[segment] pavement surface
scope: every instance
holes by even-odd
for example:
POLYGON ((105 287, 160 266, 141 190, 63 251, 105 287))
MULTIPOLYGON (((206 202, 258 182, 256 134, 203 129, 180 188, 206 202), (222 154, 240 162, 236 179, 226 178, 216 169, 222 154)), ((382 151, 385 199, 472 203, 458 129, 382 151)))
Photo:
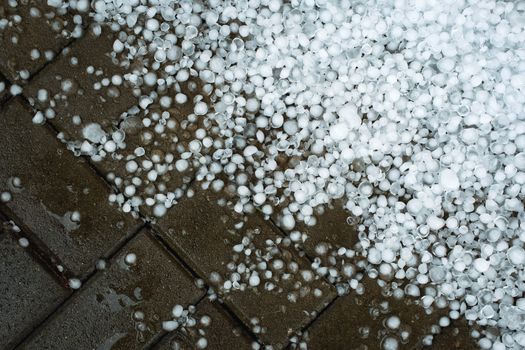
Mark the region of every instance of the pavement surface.
MULTIPOLYGON (((142 208, 139 217, 126 214, 108 201, 108 196, 118 190, 107 181, 108 174, 125 177, 124 164, 117 159, 98 162, 74 156, 60 139, 76 138, 82 130, 73 122, 74 116, 109 127, 119 122, 119 116, 137 102, 133 91, 124 87, 118 91, 93 91, 94 76, 85 72, 89 65, 107 74, 119 71, 107 54, 113 40, 110 32, 96 38, 89 34, 79 38, 73 32, 73 17, 57 17, 40 1, 15 1, 1 0, 0 18, 18 19, 0 33, 0 192, 9 192, 13 199, 0 203, 0 349, 194 349, 203 336, 209 349, 250 349, 255 342, 277 348, 299 348, 304 341, 310 349, 379 349, 387 333, 383 321, 390 315, 399 315, 409 339, 400 343, 402 349, 424 349, 423 340, 444 310, 427 315, 415 301, 395 299, 384 294, 374 280, 364 281, 366 294, 338 296, 335 286, 327 280, 317 279, 311 287, 319 292, 290 302, 290 295, 299 295, 302 288, 292 281, 281 284, 281 293, 270 293, 260 290, 237 291, 216 297, 209 297, 208 287, 214 287, 214 272, 225 273, 232 256, 232 244, 257 229, 257 241, 279 240, 285 233, 258 213, 244 218, 238 216, 216 195, 200 190, 193 180, 193 174, 162 179, 164 185, 184 186, 195 195, 183 199, 159 221, 149 221, 149 208, 142 208), (170 319, 171 309, 176 304, 192 308, 196 318, 209 316, 211 322, 195 327, 181 327, 169 333, 162 329, 162 321, 170 319), (55 117, 45 125, 34 125, 31 120, 36 110, 42 107, 36 97, 42 88, 55 98, 55 117), (65 80, 75 85, 76 95, 61 99, 65 80), (13 96, 8 92, 11 85, 23 86, 22 94, 13 96), (137 263, 129 264, 125 260, 132 253, 137 263), (81 289, 74 289, 77 280, 82 283, 81 289), (241 229, 236 228, 239 221, 244 222, 241 229)), ((319 225, 306 229, 311 238, 300 251, 290 246, 279 251, 283 259, 307 267, 318 243, 344 246, 355 242, 355 233, 346 222, 346 214, 340 210, 328 209, 319 218, 319 225)), ((477 349, 465 322, 460 320, 434 336, 433 349, 477 349)), ((163 140, 154 147, 171 147, 163 140)))

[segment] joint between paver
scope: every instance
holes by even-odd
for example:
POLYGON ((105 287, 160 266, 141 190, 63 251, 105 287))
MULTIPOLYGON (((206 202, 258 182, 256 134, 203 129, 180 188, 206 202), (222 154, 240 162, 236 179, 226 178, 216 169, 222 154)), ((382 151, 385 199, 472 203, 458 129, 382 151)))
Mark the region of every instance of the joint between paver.
MULTIPOLYGON (((200 279, 204 281, 206 280, 196 272, 192 267, 188 265, 186 261, 167 243, 159 232, 159 231, 163 231, 160 228, 154 225, 151 225, 152 231, 156 239, 175 257, 178 262, 182 265, 195 277, 193 278, 200 279)), ((246 331, 253 340, 262 343, 260 339, 255 335, 251 329, 245 325, 245 324, 232 309, 228 307, 227 303, 220 303, 221 307, 226 310, 229 315, 246 331)), ((204 282, 204 286, 209 289, 209 285, 204 282)))
POLYGON ((8 208, 0 205, 0 219, 13 222, 15 224, 20 228, 24 235, 14 232, 19 238, 24 237, 29 237, 30 245, 26 248, 31 254, 33 256, 40 261, 45 268, 57 281, 61 285, 65 287, 67 284, 68 276, 72 274, 67 270, 62 273, 58 271, 57 266, 64 266, 59 258, 48 248, 46 244, 23 223, 15 214, 10 212, 8 208))
MULTIPOLYGON (((41 322, 37 325, 19 342, 12 349, 24 349, 20 346, 25 343, 27 339, 28 339, 40 329, 55 315, 59 312, 62 308, 67 307, 68 302, 76 295, 80 293, 82 289, 74 290, 41 322)), ((142 225, 134 232, 121 243, 116 246, 108 255, 102 258, 107 260, 111 260, 130 242, 144 229, 146 228, 146 225, 142 225)), ((90 281, 96 276, 98 271, 96 269, 92 269, 85 277, 81 279, 83 285, 87 284, 90 281)))

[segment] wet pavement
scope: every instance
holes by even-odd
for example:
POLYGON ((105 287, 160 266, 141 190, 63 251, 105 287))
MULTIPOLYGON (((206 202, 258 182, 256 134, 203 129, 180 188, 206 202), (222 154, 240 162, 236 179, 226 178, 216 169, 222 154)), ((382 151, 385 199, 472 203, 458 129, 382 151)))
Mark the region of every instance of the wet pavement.
MULTIPOLYGON (((148 220, 150 208, 141 208, 140 217, 132 217, 107 201, 114 189, 107 178, 113 174, 127 179, 122 159, 95 161, 86 157, 75 157, 68 149, 72 145, 62 142, 81 135, 74 116, 115 129, 121 117, 136 101, 133 91, 124 87, 115 92, 102 88, 96 93, 93 88, 103 73, 118 74, 123 69, 114 66, 106 51, 112 40, 110 32, 98 40, 88 35, 77 40, 78 32, 87 26, 84 18, 57 19, 38 1, 24 1, 16 8, 10 6, 11 1, 1 1, 0 17, 20 15, 23 21, 0 33, 0 83, 6 86, 0 94, 0 193, 7 192, 13 197, 0 204, 0 218, 3 224, 0 238, 0 349, 194 349, 204 336, 210 349, 250 349, 253 342, 272 345, 276 348, 299 348, 304 341, 310 349, 380 349, 385 338, 407 332, 411 336, 400 344, 402 349, 424 349, 424 339, 443 310, 427 315, 416 302, 385 296, 374 280, 365 281, 365 295, 338 296, 334 284, 327 278, 287 278, 307 268, 320 243, 333 247, 347 246, 356 242, 356 234, 346 220, 347 215, 336 206, 318 214, 318 226, 304 228, 310 238, 298 247, 285 239, 286 234, 257 212, 245 218, 236 215, 228 203, 229 193, 219 195, 203 191, 193 182, 193 173, 163 179, 163 186, 176 188, 182 185, 192 196, 186 196, 158 222, 148 220), (257 261, 235 252, 233 247, 243 240, 261 250, 258 255, 271 254, 272 259, 284 262, 285 272, 275 272, 267 282, 277 286, 270 292, 264 284, 242 291, 227 291, 218 276, 229 274, 231 264, 257 265, 257 261), (187 307, 194 305, 194 316, 200 323, 193 327, 181 327, 170 333, 162 329, 162 322, 170 319, 171 308, 177 304, 187 307), (32 124, 35 108, 44 108, 51 103, 56 114, 45 126, 32 124), (398 330, 386 330, 384 324, 389 315, 399 315, 402 324, 398 330), (11 97, 7 91, 10 83, 24 86, 21 96, 11 97), (218 297, 208 298, 208 288, 213 288, 218 297), (132 263, 126 262, 131 253, 136 260, 132 263), (69 94, 69 85, 75 86, 74 95, 69 94), (37 99, 44 89, 46 99, 37 99), (83 287, 76 291, 77 278, 83 287)), ((433 349, 477 349, 464 321, 455 321, 452 326, 433 336, 433 349)), ((161 149, 169 146, 169 140, 159 140, 149 145, 161 149)), ((127 141, 132 151, 141 141, 131 137, 127 141)), ((326 264, 341 264, 327 256, 326 264)))

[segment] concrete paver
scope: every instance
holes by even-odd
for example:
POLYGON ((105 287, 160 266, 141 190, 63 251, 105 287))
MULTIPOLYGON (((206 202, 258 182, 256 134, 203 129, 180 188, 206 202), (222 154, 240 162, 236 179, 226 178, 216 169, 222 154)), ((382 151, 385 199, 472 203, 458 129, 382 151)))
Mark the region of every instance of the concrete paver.
POLYGON ((197 288, 192 276, 144 229, 130 242, 122 250, 110 263, 107 269, 98 273, 75 295, 66 304, 57 314, 21 346, 25 349, 127 349, 142 349, 152 343, 163 334, 162 321, 171 319, 171 308, 177 304, 187 306, 195 303, 204 295, 204 291, 197 288), (133 265, 125 262, 129 254, 135 254, 136 261, 133 265))
POLYGON ((13 200, 0 205, 14 218, 18 218, 17 223, 24 226, 46 244, 49 248, 62 262, 65 268, 75 275, 84 275, 94 268, 96 260, 104 256, 138 229, 141 223, 120 212, 109 204, 107 199, 111 190, 88 166, 84 160, 75 157, 61 144, 47 128, 31 124, 32 115, 21 99, 17 98, 0 112, 0 191, 8 191, 12 193, 13 200))
MULTIPOLYGON (((241 241, 243 237, 258 230, 260 234, 253 234, 253 241, 257 241, 255 247, 265 247, 270 240, 276 242, 280 235, 269 222, 264 220, 258 213, 248 216, 242 227, 234 225, 244 220, 229 209, 216 204, 220 196, 207 191, 196 190, 193 197, 184 199, 159 222, 161 234, 186 262, 213 285, 213 272, 223 276, 228 273, 227 264, 232 261, 233 252, 232 247, 241 241)), ((322 280, 304 284, 294 278, 278 282, 280 289, 272 292, 263 291, 264 279, 259 290, 232 291, 223 295, 225 301, 248 327, 253 328, 255 318, 262 330, 259 335, 263 342, 279 347, 286 345, 288 335, 302 328, 335 297, 335 293, 332 287, 322 280), (307 291, 312 291, 318 288, 322 295, 314 298, 311 293, 305 297, 298 296, 307 291), (298 297, 294 303, 288 299, 298 297)), ((304 258, 296 256, 294 248, 280 247, 271 248, 279 252, 272 259, 280 258, 287 264, 292 262, 297 263, 299 270, 309 268, 309 262, 304 258)), ((243 254, 237 254, 237 263, 244 263, 243 254)), ((262 256, 268 252, 260 251, 252 254, 262 256)))
POLYGON ((61 287, 58 282, 40 262, 32 257, 28 250, 20 246, 16 238, 8 231, 3 231, 0 224, 0 325, 0 348, 9 348, 15 345, 39 323, 57 308, 56 307, 71 293, 65 288, 61 287))
POLYGON ((27 1, 11 1, 3 0, 0 5, 0 20, 6 21, 2 26, 6 25, 0 32, 0 70, 11 82, 22 82, 27 79, 26 74, 31 75, 40 69, 57 55, 73 38, 73 32, 76 26, 72 14, 57 15, 55 10, 48 6, 42 1, 33 0, 27 1))

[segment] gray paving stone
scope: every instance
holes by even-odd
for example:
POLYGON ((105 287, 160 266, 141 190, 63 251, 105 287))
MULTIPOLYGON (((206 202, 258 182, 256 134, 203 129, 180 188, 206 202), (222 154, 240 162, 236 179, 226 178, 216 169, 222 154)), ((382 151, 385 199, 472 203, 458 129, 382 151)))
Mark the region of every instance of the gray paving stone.
POLYGON ((209 316, 211 320, 211 324, 207 326, 203 326, 181 329, 168 334, 155 348, 157 350, 171 350, 175 349, 182 350, 189 350, 194 349, 198 340, 202 337, 206 338, 208 346, 205 348, 210 350, 235 349, 251 349, 252 339, 240 326, 224 309, 219 303, 205 299, 198 304, 194 318, 199 320, 204 316, 209 316))
POLYGON ((179 304, 186 306, 196 303, 205 292, 196 287, 193 277, 144 229, 127 245, 122 250, 104 271, 98 273, 75 295, 66 304, 57 314, 22 345, 23 349, 114 349, 143 349, 163 334, 162 321, 171 319, 171 311, 174 305, 179 304), (126 256, 131 253, 136 255, 136 263, 131 265, 125 263, 126 256))
MULTIPOLYGON (((160 134, 154 131, 154 126, 147 128, 143 126, 144 111, 122 117, 130 108, 137 105, 138 97, 134 96, 132 88, 125 82, 118 87, 112 85, 95 90, 94 86, 105 78, 110 78, 114 75, 122 75, 130 70, 116 65, 110 54, 116 34, 105 30, 101 36, 96 36, 88 29, 86 36, 77 41, 54 62, 37 75, 24 90, 25 95, 36 109, 44 111, 50 107, 57 115, 49 121, 69 141, 79 149, 84 138, 82 132, 83 128, 90 123, 99 123, 106 133, 110 134, 120 127, 125 133, 125 141, 126 147, 113 154, 93 163, 105 175, 111 174, 120 179, 115 183, 122 192, 135 175, 143 181, 136 188, 136 193, 166 193, 185 186, 192 180, 194 173, 190 170, 182 174, 173 170, 174 164, 167 165, 172 169, 159 175, 153 183, 147 177, 147 172, 140 169, 132 175, 127 172, 125 166, 129 159, 135 159, 139 162, 145 159, 151 159, 154 154, 163 162, 167 153, 175 154, 175 160, 180 158, 176 140, 180 142, 190 137, 189 132, 183 132, 181 126, 182 116, 189 114, 189 103, 184 106, 166 108, 160 107, 158 103, 154 103, 148 107, 149 116, 169 112, 176 125, 175 129, 166 128, 166 132, 160 134), (71 81, 73 85, 72 91, 68 93, 63 92, 62 86, 65 81, 71 81), (145 147, 145 157, 135 157, 134 152, 137 147, 145 147), (37 98, 41 90, 46 90, 50 100, 41 101, 37 98), (73 116, 79 116, 81 120, 80 124, 73 122, 73 116), (90 75, 87 71, 88 67, 93 67, 95 72, 90 75)), ((143 204, 140 209, 144 215, 151 216, 151 208, 143 204)))
POLYGON ((68 14, 56 15, 54 10, 43 1, 31 0, 23 0, 15 1, 1 0, 0 5, 0 19, 7 19, 7 26, 0 31, 0 71, 13 82, 21 81, 20 71, 26 70, 31 76, 48 62, 44 52, 48 51, 52 54, 51 58, 60 52, 60 50, 72 40, 71 32, 75 27, 73 16, 68 14), (32 59, 31 52, 36 48, 39 52, 39 58, 32 59), (21 21, 17 22, 18 17, 21 21))
MULTIPOLYGON (((266 221, 257 213, 244 219, 238 216, 229 208, 217 205, 218 196, 208 191, 197 190, 195 196, 183 200, 159 222, 162 234, 168 242, 183 258, 193 268, 211 284, 210 275, 214 272, 224 275, 228 272, 226 264, 232 261, 233 245, 239 243, 243 235, 258 229, 261 233, 253 237, 257 247, 264 247, 268 239, 275 240, 281 236, 270 222, 266 221), (246 220, 241 229, 236 229, 233 225, 246 220)), ((223 294, 223 299, 246 325, 252 329, 252 319, 257 318, 261 327, 266 330, 258 335, 262 341, 273 345, 277 348, 286 345, 288 336, 304 326, 328 303, 334 298, 333 288, 322 280, 317 280, 309 284, 302 284, 293 278, 278 284, 283 287, 281 292, 270 292, 263 290, 263 281, 257 290, 235 291, 223 294), (297 295, 301 288, 312 290, 318 287, 322 292, 321 297, 313 297, 311 293, 304 297, 298 297, 295 303, 288 300, 289 293, 297 295)), ((301 269, 308 268, 310 262, 297 256, 293 248, 280 247, 277 256, 286 262, 296 261, 301 269)))
POLYGON ((40 264, 38 260, 34 259, 26 249, 21 247, 15 237, 9 232, 3 232, 0 224, 0 344, 0 348, 6 349, 10 348, 20 341, 64 300, 70 292, 65 288, 61 287, 55 278, 40 264))
POLYGON ((88 166, 84 160, 75 157, 57 140, 52 132, 44 126, 37 126, 31 123, 32 114, 20 98, 16 98, 0 111, 0 187, 0 191, 10 191, 13 197, 12 201, 0 205, 14 218, 47 245, 52 252, 61 260, 67 270, 76 275, 84 275, 94 268, 96 261, 107 254, 117 245, 137 230, 141 224, 108 203, 109 188, 88 166), (80 224, 71 220, 71 215, 77 210, 80 214, 80 224), (20 189, 13 184, 16 176, 22 181, 20 189))
MULTIPOLYGON (((436 310, 430 315, 426 314, 423 308, 407 298, 400 300, 390 297, 383 296, 380 288, 375 281, 365 280, 365 294, 360 296, 354 293, 338 298, 307 330, 305 337, 309 349, 382 349, 381 344, 385 337, 392 336, 397 338, 402 349, 426 349, 422 344, 423 336, 431 333, 431 328, 445 312, 444 310, 436 310), (395 314, 401 319, 401 327, 396 331, 389 330, 384 325, 387 318, 395 314), (407 341, 401 342, 400 331, 410 331, 410 336, 407 341)), ((458 349, 474 349, 472 340, 465 331, 457 337, 456 341, 461 345, 458 349)), ((431 349, 447 349, 452 343, 449 338, 443 344, 449 344, 445 346, 434 344, 431 349)), ((448 332, 448 327, 444 332, 448 332)))

